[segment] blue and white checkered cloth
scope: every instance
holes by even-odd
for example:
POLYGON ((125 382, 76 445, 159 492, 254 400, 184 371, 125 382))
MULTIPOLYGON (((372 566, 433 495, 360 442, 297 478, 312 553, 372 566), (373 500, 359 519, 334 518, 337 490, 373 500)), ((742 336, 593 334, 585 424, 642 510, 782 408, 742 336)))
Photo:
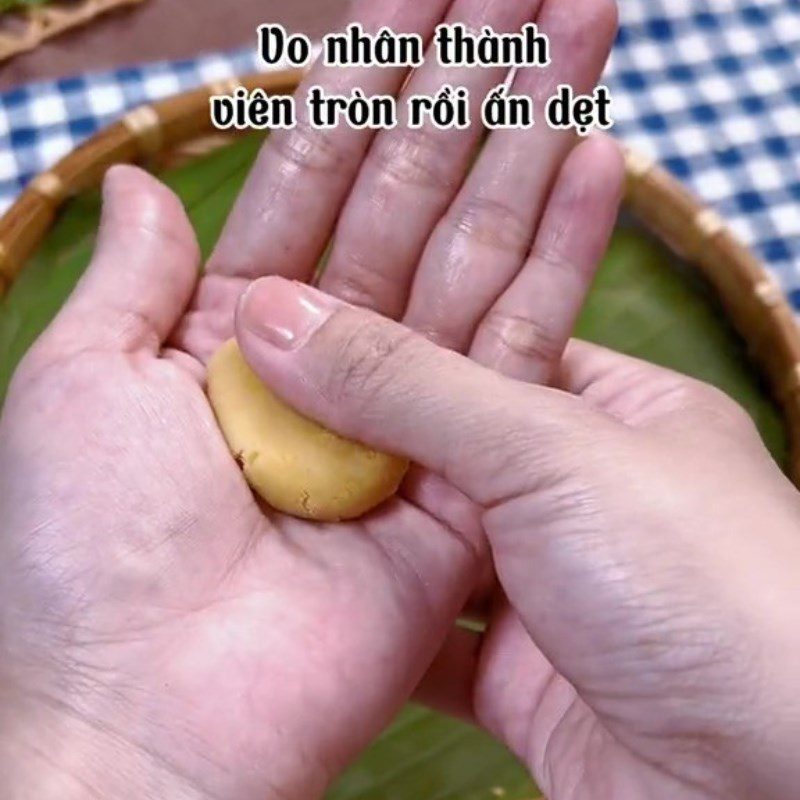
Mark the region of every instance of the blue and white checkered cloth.
MULTIPOLYGON (((800 0, 620 0, 621 32, 605 79, 613 93, 617 136, 662 162, 723 215, 764 260, 795 305, 800 309, 800 0)), ((237 51, 28 85, 0 94, 0 213, 7 207, 30 178, 51 165, 87 137, 131 108, 208 82, 260 69, 254 47, 237 51)))
POLYGON ((714 206, 767 264, 796 307, 800 309, 800 0, 620 0, 622 26, 607 76, 613 95, 616 120, 615 133, 628 143, 658 159, 706 201, 714 206))

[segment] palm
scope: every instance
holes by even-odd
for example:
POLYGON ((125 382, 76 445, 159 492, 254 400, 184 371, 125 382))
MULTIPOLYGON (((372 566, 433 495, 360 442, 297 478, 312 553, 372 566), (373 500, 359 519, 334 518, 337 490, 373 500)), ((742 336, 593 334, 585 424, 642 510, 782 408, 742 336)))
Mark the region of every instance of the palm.
MULTIPOLYGON (((479 673, 472 688, 476 713, 480 722, 501 737, 547 788, 548 797, 588 800, 645 796, 655 798, 692 797, 685 782, 670 776, 670 770, 650 761, 634 748, 629 749, 607 729, 606 724, 578 695, 573 686, 552 667, 530 638, 513 612, 506 605, 495 617, 481 655, 479 673)), ((644 709, 658 701, 630 686, 619 686, 619 694, 635 696, 635 706, 644 709)))
MULTIPOLYGON (((413 690, 471 589, 480 561, 475 548, 423 509, 433 495, 450 494, 447 485, 431 476, 416 475, 403 500, 397 497, 360 521, 330 525, 300 520, 266 510, 254 500, 226 447, 217 435, 213 462, 234 491, 247 496, 244 528, 238 533, 236 552, 246 555, 234 572, 226 570, 227 582, 237 581, 249 591, 271 597, 269 613, 258 612, 264 642, 281 637, 276 673, 283 676, 288 668, 297 687, 318 686, 322 694, 311 718, 303 720, 296 707, 286 708, 287 724, 300 725, 303 739, 319 731, 319 718, 330 721, 329 744, 338 761, 344 759, 375 734, 413 690), (419 574, 418 562, 441 579, 435 585, 419 574), (354 743, 343 741, 342 729, 357 732, 354 743), (414 487, 431 482, 422 498, 414 487), (376 701, 364 704, 366 688, 376 701), (287 642, 285 619, 293 622, 287 642), (361 697, 356 707, 349 699, 355 694, 361 697)), ((175 342, 200 361, 206 361, 212 350, 233 334, 231 299, 238 297, 246 285, 236 280, 233 292, 229 280, 212 276, 205 278, 184 324, 179 327, 175 342)), ((474 507, 467 499, 453 494, 449 499, 468 520, 476 516, 474 507)))
MULTIPOLYGON (((43 486, 59 486, 59 513, 35 493, 23 506, 10 503, 13 530, 28 532, 10 543, 17 548, 3 563, 17 563, 15 582, 36 574, 36 585, 4 587, 3 597, 49 597, 56 588, 62 629, 78 631, 65 658, 78 654, 87 669, 111 669, 118 687, 163 698, 143 734, 148 738, 174 718, 222 771, 250 775, 254 751, 275 780, 274 757, 282 738, 306 743, 316 762, 305 766, 311 791, 317 790, 385 725, 412 690, 463 599, 475 561, 472 552, 430 517, 406 501, 395 500, 357 524, 321 525, 261 512, 217 430, 203 392, 191 374, 169 359, 88 352, 42 370, 26 387, 24 406, 12 392, 8 406, 10 444, 3 455, 26 466, 15 474, 39 476, 43 486), (437 563, 449 579, 434 587, 419 582, 406 547, 437 563), (57 426, 60 434, 32 454, 24 450, 43 424, 57 426), (260 729, 264 740, 243 746, 260 729), (65 482, 63 463, 72 464, 65 482), (241 736, 243 748, 229 746, 241 736)), ((253 796, 259 796, 265 776, 251 777, 253 796)), ((36 605, 23 611, 28 619, 43 616, 36 605)), ((3 500, 14 494, 14 485, 4 487, 3 500)), ((250 797, 239 782, 237 796, 250 797)))

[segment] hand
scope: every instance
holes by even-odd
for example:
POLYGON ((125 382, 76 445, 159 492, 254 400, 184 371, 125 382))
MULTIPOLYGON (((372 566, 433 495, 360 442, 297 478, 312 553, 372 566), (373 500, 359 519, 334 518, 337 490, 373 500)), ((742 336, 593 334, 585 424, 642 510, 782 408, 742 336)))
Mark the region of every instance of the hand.
POLYGON ((502 588, 487 632, 482 639, 465 632, 453 635, 427 677, 425 693, 471 716, 506 743, 526 762, 550 800, 795 798, 800 774, 795 753, 800 734, 797 682, 800 667, 800 499, 772 461, 745 413, 715 388, 579 341, 569 345, 556 381, 561 390, 536 387, 506 379, 377 316, 319 296, 310 288, 269 277, 254 285, 243 300, 238 319, 238 339, 251 365, 286 401, 343 434, 404 455, 447 480, 478 507, 502 588), (269 335, 274 325, 298 334, 291 347, 269 335), (310 319, 304 312, 310 302, 327 311, 310 319))
MULTIPOLYGON (((301 129, 271 138, 198 289, 195 239, 175 198, 142 173, 122 167, 108 175, 99 250, 73 297, 18 370, 0 421, 0 618, 3 654, 0 664, 0 770, 14 800, 85 797, 313 798, 374 736, 405 701, 435 656, 485 563, 479 508, 435 474, 419 472, 400 498, 359 523, 326 527, 261 513, 224 444, 202 392, 204 360, 233 329, 233 305, 254 276, 273 274, 309 280, 362 161, 359 177, 343 209, 325 285, 328 291, 369 305, 506 371, 546 376, 556 362, 615 217, 622 172, 617 148, 601 139, 573 149, 571 136, 546 129, 492 135, 468 180, 463 178, 479 135, 381 133, 368 152, 369 134, 345 129, 323 134, 301 129)), ((544 93, 551 84, 573 82, 582 92, 596 80, 614 35, 613 5, 598 0, 527 2, 515 4, 459 1, 450 9, 450 20, 510 29, 535 16, 552 38, 557 61, 549 71, 522 71, 517 90, 544 93)), ((384 24, 429 34, 449 4, 363 0, 355 11, 368 29, 384 24)), ((369 91, 398 89, 404 75, 392 70, 316 71, 311 79, 328 87, 350 80, 369 91)), ((499 80, 499 74, 455 70, 446 75, 477 90, 499 80)), ((415 74, 413 92, 443 80, 434 66, 415 74)))

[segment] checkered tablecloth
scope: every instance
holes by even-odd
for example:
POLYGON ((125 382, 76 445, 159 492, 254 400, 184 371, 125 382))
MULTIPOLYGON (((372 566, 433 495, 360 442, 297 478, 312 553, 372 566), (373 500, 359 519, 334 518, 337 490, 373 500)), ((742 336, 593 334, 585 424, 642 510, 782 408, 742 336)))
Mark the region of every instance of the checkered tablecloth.
MULTIPOLYGON (((796 306, 800 309, 800 0, 620 0, 621 30, 605 81, 614 93, 615 132, 620 138, 660 160, 722 214, 765 261, 796 306)), ((255 47, 183 61, 160 63, 24 86, 0 95, 0 211, 4 210, 32 176, 51 165, 78 143, 131 108, 215 80, 259 69, 255 47)))

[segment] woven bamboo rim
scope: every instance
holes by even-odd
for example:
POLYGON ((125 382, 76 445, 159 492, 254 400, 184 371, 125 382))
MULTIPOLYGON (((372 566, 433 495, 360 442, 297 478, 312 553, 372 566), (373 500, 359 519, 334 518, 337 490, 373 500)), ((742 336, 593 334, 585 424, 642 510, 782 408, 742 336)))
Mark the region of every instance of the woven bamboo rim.
POLYGON ((101 15, 126 6, 141 3, 145 0, 83 0, 76 4, 63 5, 55 4, 42 7, 20 8, 7 13, 13 14, 20 28, 0 32, 0 61, 34 49, 42 43, 71 29, 84 25, 101 15))
MULTIPOLYGON (((630 150, 626 152, 627 180, 626 202, 629 210, 676 253, 697 267, 717 292, 722 305, 768 379, 786 418, 791 446, 789 472, 800 487, 800 335, 793 312, 777 284, 753 254, 713 210, 701 204, 681 183, 650 159, 630 150)), ((167 154, 185 160, 225 141, 210 125, 209 96, 231 92, 241 85, 251 90, 258 87, 274 94, 292 94, 304 74, 296 69, 222 81, 131 111, 118 122, 100 132, 32 182, 0 221, 0 298, 4 294, 50 228, 62 203, 70 196, 99 183, 106 169, 117 162, 152 161, 167 154)))

